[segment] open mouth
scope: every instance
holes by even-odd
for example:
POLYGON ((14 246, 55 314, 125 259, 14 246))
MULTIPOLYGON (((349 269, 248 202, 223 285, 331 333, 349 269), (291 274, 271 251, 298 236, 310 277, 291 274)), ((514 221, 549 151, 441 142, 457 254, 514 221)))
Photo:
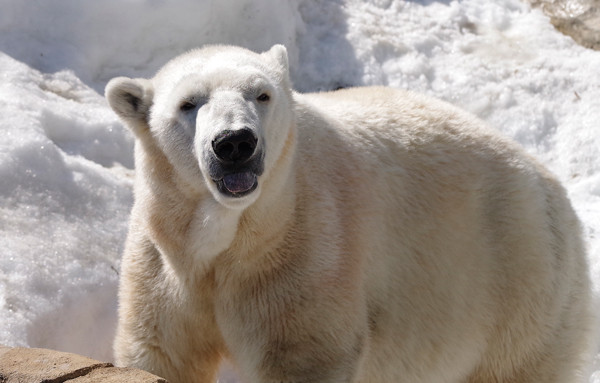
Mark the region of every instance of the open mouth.
POLYGON ((227 174, 222 178, 218 180, 214 180, 220 192, 225 195, 238 198, 248 195, 256 189, 258 185, 257 175, 251 171, 245 171, 243 172, 227 174))

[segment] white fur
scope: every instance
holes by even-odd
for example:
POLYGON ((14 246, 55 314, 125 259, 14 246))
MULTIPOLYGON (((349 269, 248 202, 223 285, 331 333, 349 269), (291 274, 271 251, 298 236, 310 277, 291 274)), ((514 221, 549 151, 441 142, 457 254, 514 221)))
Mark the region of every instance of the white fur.
POLYGON ((291 92, 285 48, 276 46, 261 55, 236 47, 214 46, 187 53, 169 62, 152 80, 117 78, 106 87, 109 104, 137 135, 135 200, 121 274, 119 323, 115 349, 118 364, 139 367, 176 382, 214 382, 221 358, 231 358, 247 382, 472 382, 575 382, 588 356, 591 322, 587 268, 577 220, 561 186, 546 170, 516 146, 474 118, 440 101, 389 88, 357 88, 328 93, 302 95, 291 92), (264 154, 264 171, 258 177, 258 188, 239 199, 221 193, 210 175, 212 142, 222 130, 252 129, 264 154), (189 113, 180 106, 187 100, 197 106, 189 113), (266 92, 271 99, 259 102, 259 95, 266 92))

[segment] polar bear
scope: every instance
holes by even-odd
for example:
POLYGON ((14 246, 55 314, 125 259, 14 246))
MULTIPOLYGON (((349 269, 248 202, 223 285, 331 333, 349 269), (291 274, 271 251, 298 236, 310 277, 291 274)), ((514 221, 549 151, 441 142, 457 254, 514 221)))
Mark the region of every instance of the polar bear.
POLYGON ((591 316, 589 282, 579 223, 562 188, 554 177, 521 149, 473 117, 445 103, 413 93, 381 87, 348 89, 316 94, 298 94, 291 89, 286 49, 278 45, 260 54, 237 47, 210 46, 189 52, 167 63, 152 79, 113 78, 105 90, 109 104, 135 135, 135 198, 121 270, 119 320, 114 349, 118 365, 139 367, 175 382, 214 382, 222 359, 231 359, 246 383, 341 382, 366 383, 399 382, 572 382, 579 379, 590 347, 591 316))

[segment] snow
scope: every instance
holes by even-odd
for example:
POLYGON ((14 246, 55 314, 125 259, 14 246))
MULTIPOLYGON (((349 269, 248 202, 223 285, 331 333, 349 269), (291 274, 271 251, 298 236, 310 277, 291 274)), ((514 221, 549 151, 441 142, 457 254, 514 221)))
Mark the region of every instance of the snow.
MULTIPOLYGON (((173 56, 206 43, 229 43, 264 51, 277 42, 288 46, 294 84, 302 92, 358 85, 382 84, 431 94, 469 110, 521 143, 528 151, 543 161, 564 183, 584 226, 595 293, 600 297, 600 105, 600 52, 583 48, 553 28, 547 16, 519 0, 478 1, 326 0, 291 0, 274 2, 266 0, 103 0, 92 2, 76 0, 0 0, 0 259, 0 344, 52 348, 111 361, 111 344, 116 321, 118 270, 132 200, 133 138, 108 107, 102 96, 104 84, 114 76, 148 77, 173 56)), ((600 352, 589 381, 600 383, 600 352)), ((221 380, 237 380, 227 373, 221 380)))

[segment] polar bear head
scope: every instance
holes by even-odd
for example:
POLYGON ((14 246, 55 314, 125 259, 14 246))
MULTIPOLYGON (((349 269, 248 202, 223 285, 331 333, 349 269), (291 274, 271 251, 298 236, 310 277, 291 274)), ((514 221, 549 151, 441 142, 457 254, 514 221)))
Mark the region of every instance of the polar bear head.
POLYGON ((152 141, 164 154, 179 177, 196 191, 208 190, 219 203, 230 208, 245 208, 260 196, 262 182, 277 162, 294 121, 286 48, 276 44, 269 51, 259 54, 238 47, 224 46, 210 46, 188 52, 170 61, 151 79, 114 78, 106 87, 106 96, 111 107, 135 134, 137 139, 145 142, 152 141))

